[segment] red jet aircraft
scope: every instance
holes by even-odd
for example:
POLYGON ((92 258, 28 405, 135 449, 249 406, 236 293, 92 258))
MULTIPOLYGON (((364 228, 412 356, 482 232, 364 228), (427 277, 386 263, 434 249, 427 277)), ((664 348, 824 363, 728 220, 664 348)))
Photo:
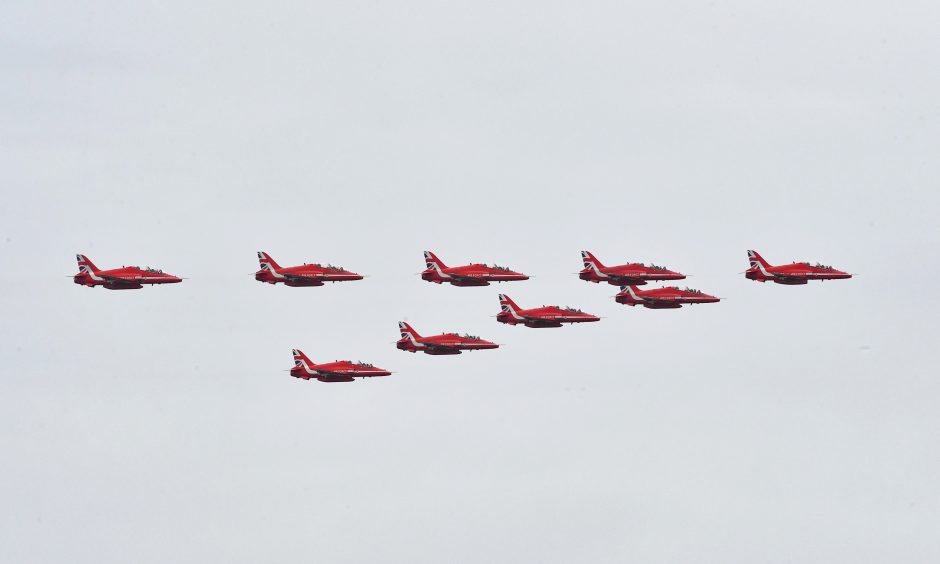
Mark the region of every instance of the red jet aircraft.
POLYGON ((460 335, 453 333, 446 333, 439 335, 424 337, 420 335, 408 324, 404 322, 399 322, 401 338, 396 344, 398 349, 414 353, 420 351, 430 355, 453 355, 460 354, 464 350, 470 351, 499 348, 499 345, 468 334, 460 335))
POLYGON ((308 380, 312 378, 324 382, 350 382, 357 378, 389 376, 391 372, 366 363, 344 360, 320 364, 314 364, 300 349, 292 349, 294 366, 290 371, 291 376, 308 380))
POLYGON ((79 273, 73 276, 74 283, 90 287, 101 286, 111 290, 138 289, 142 288, 144 284, 165 284, 182 282, 182 278, 177 277, 156 269, 133 266, 107 270, 100 270, 84 255, 76 255, 79 269, 79 273))
POLYGON ((684 304, 715 303, 721 299, 696 290, 687 288, 683 289, 676 287, 666 287, 647 290, 641 290, 634 285, 622 287, 622 291, 614 299, 619 303, 631 306, 641 305, 650 309, 671 309, 680 308, 684 304))
POLYGON ((614 266, 605 266, 591 253, 587 251, 581 251, 584 267, 578 274, 580 279, 594 283, 607 282, 615 286, 634 285, 644 285, 649 281, 656 281, 679 280, 687 277, 683 274, 672 271, 664 267, 653 265, 646 265, 642 263, 632 263, 614 266))
POLYGON ((363 276, 336 266, 315 264, 304 264, 300 266, 286 267, 281 267, 265 252, 257 252, 260 268, 255 274, 256 280, 272 284, 283 283, 292 287, 322 286, 326 282, 333 282, 362 280, 363 276))
POLYGON ((797 262, 785 265, 772 266, 755 251, 748 250, 750 266, 745 273, 746 278, 761 282, 772 281, 777 284, 792 285, 802 285, 811 280, 827 280, 852 278, 852 274, 837 270, 830 266, 821 264, 811 265, 807 262, 797 262))
POLYGON ((555 306, 546 306, 530 309, 522 309, 504 294, 500 294, 499 298, 502 311, 496 317, 499 322, 512 325, 523 324, 528 327, 536 328, 560 327, 565 323, 597 322, 600 318, 573 308, 563 308, 555 306))
POLYGON ((473 264, 455 267, 448 267, 430 251, 425 251, 426 269, 420 274, 423 280, 439 284, 447 282, 455 286, 488 286, 490 282, 503 282, 528 280, 528 276, 497 265, 473 264))

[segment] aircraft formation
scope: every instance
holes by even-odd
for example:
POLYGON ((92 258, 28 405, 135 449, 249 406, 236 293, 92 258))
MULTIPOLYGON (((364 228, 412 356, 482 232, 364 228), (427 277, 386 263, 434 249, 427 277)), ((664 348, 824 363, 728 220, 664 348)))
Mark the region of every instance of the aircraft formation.
MULTIPOLYGON (((604 282, 619 287, 620 291, 614 298, 617 303, 654 309, 676 309, 688 305, 720 302, 719 298, 694 289, 669 286, 647 289, 639 288, 651 282, 665 282, 685 279, 686 275, 662 266, 639 263, 606 266, 588 251, 581 251, 583 269, 577 273, 579 279, 596 284, 604 282)), ((258 282, 296 287, 322 286, 327 282, 345 282, 363 280, 364 276, 342 267, 315 263, 281 267, 267 252, 257 252, 260 268, 253 275, 258 282)), ((126 266, 106 270, 98 269, 85 255, 77 254, 79 272, 73 276, 73 283, 89 287, 101 286, 110 290, 140 289, 147 285, 181 283, 183 278, 150 267, 126 266)), ((528 281, 529 276, 506 267, 474 263, 449 268, 432 251, 424 251, 426 269, 420 273, 421 279, 431 283, 467 287, 489 286, 493 282, 528 281)), ((823 281, 853 278, 851 274, 820 263, 796 262, 784 265, 771 265, 755 251, 748 250, 749 268, 743 273, 747 279, 763 283, 770 281, 781 285, 804 285, 813 280, 823 281)), ((573 307, 545 306, 525 309, 519 306, 507 295, 500 293, 499 298, 500 311, 495 317, 498 322, 512 326, 521 325, 531 328, 558 328, 564 325, 601 321, 600 317, 573 307)), ((436 356, 499 348, 499 344, 469 334, 445 333, 423 337, 407 323, 400 320, 399 327, 401 337, 395 344, 399 350, 436 356)), ((289 371, 292 377, 305 380, 314 379, 323 382, 350 382, 357 379, 389 376, 393 373, 369 363, 345 360, 316 364, 298 349, 291 349, 294 365, 289 371)))

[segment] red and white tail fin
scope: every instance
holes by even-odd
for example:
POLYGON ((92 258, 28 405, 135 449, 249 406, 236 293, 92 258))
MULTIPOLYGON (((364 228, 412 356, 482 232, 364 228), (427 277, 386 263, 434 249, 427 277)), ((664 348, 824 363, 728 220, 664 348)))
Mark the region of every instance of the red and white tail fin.
POLYGON ((100 271, 86 256, 81 254, 77 254, 76 257, 80 273, 81 272, 96 273, 100 271))
POLYGON ((424 255, 427 269, 446 269, 447 267, 433 252, 429 251, 424 251, 424 255))
POLYGON ((421 337, 407 322, 400 321, 399 326, 402 339, 403 338, 417 339, 421 337))
POLYGON ((411 328, 411 325, 409 325, 403 321, 398 321, 398 328, 401 332, 401 339, 408 339, 413 345, 417 346, 419 345, 418 341, 421 337, 418 332, 411 328))
POLYGON ((753 250, 749 250, 747 251, 750 264, 749 263, 750 268, 762 267, 765 268, 772 266, 755 251, 753 250))
POLYGON ((507 296, 504 294, 499 294, 499 299, 502 311, 512 311, 514 312, 520 310, 521 308, 507 296))
POLYGON ((305 366, 312 369, 315 365, 303 352, 298 349, 292 349, 292 353, 295 365, 298 366, 307 365, 305 366))
POLYGON ((261 269, 266 269, 276 271, 281 268, 274 260, 270 255, 262 251, 260 251, 257 253, 261 269))
POLYGON ((587 251, 581 251, 582 259, 584 264, 584 268, 592 268, 599 269, 605 267, 591 252, 587 251))

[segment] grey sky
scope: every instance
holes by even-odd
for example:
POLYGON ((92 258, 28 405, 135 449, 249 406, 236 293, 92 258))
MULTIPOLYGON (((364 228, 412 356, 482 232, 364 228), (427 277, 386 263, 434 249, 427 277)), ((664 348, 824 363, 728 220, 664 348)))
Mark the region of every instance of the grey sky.
POLYGON ((940 457, 937 366, 937 180, 939 10, 935 2, 645 3, 470 2, 464 3, 63 3, 30 1, 0 6, 0 190, 0 247, 5 269, 0 281, 0 501, 0 562, 820 562, 928 562, 940 560, 940 457), (614 288, 577 281, 582 248, 609 262, 651 260, 694 275, 689 283, 728 301, 676 311, 635 310, 613 303, 614 288), (318 288, 268 287, 251 280, 259 249, 285 264, 327 260, 370 275, 365 281, 318 288), (151 264, 190 278, 181 285, 115 293, 71 284, 77 251, 104 267, 151 264), (536 276, 528 282, 485 288, 436 287, 418 280, 425 248, 446 262, 495 261, 536 276), (774 262, 817 259, 862 275, 850 281, 788 288, 745 281, 748 247, 774 262), (444 358, 405 354, 394 349, 399 318, 423 332, 469 331, 506 345, 500 350, 444 358), (525 307, 557 302, 605 316, 601 323, 545 331, 496 324, 499 290, 525 307), (313 360, 362 359, 396 371, 390 379, 334 385, 290 379, 290 347, 301 347, 313 360))

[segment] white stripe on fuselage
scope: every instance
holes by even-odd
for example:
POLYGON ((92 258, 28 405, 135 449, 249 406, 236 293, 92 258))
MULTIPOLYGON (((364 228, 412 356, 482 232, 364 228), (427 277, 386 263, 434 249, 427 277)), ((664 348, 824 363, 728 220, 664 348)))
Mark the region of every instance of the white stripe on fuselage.
POLYGON ((273 268, 271 264, 266 262, 262 262, 261 265, 262 269, 268 270, 274 277, 279 279, 283 279, 286 277, 279 273, 273 268))
POLYGON ((602 272, 600 270, 596 264, 592 261, 589 262, 589 263, 591 267, 594 271, 596 275, 602 278, 607 278, 611 277, 609 275, 602 272))
POLYGON ((759 269, 764 276, 772 278, 776 277, 776 275, 767 271, 763 265, 758 261, 755 261, 758 269, 759 269))
POLYGON ((639 296, 635 293, 633 289, 628 286, 627 289, 628 292, 633 299, 639 301, 643 301, 646 299, 639 296))
POLYGON ((439 265, 434 262, 430 261, 428 262, 431 266, 437 273, 440 277, 445 278, 451 278, 451 275, 442 272, 442 270, 439 265))
POLYGON ((86 265, 80 265, 80 271, 88 275, 92 280, 102 282, 106 282, 106 280, 102 277, 97 276, 91 269, 91 268, 86 265))
POLYGON ((516 320, 523 321, 527 320, 523 317, 520 317, 516 312, 512 306, 508 304, 503 304, 503 311, 509 312, 516 320))
POLYGON ((423 348, 427 346, 420 342, 408 331, 402 329, 402 335, 410 340, 416 348, 423 348))

